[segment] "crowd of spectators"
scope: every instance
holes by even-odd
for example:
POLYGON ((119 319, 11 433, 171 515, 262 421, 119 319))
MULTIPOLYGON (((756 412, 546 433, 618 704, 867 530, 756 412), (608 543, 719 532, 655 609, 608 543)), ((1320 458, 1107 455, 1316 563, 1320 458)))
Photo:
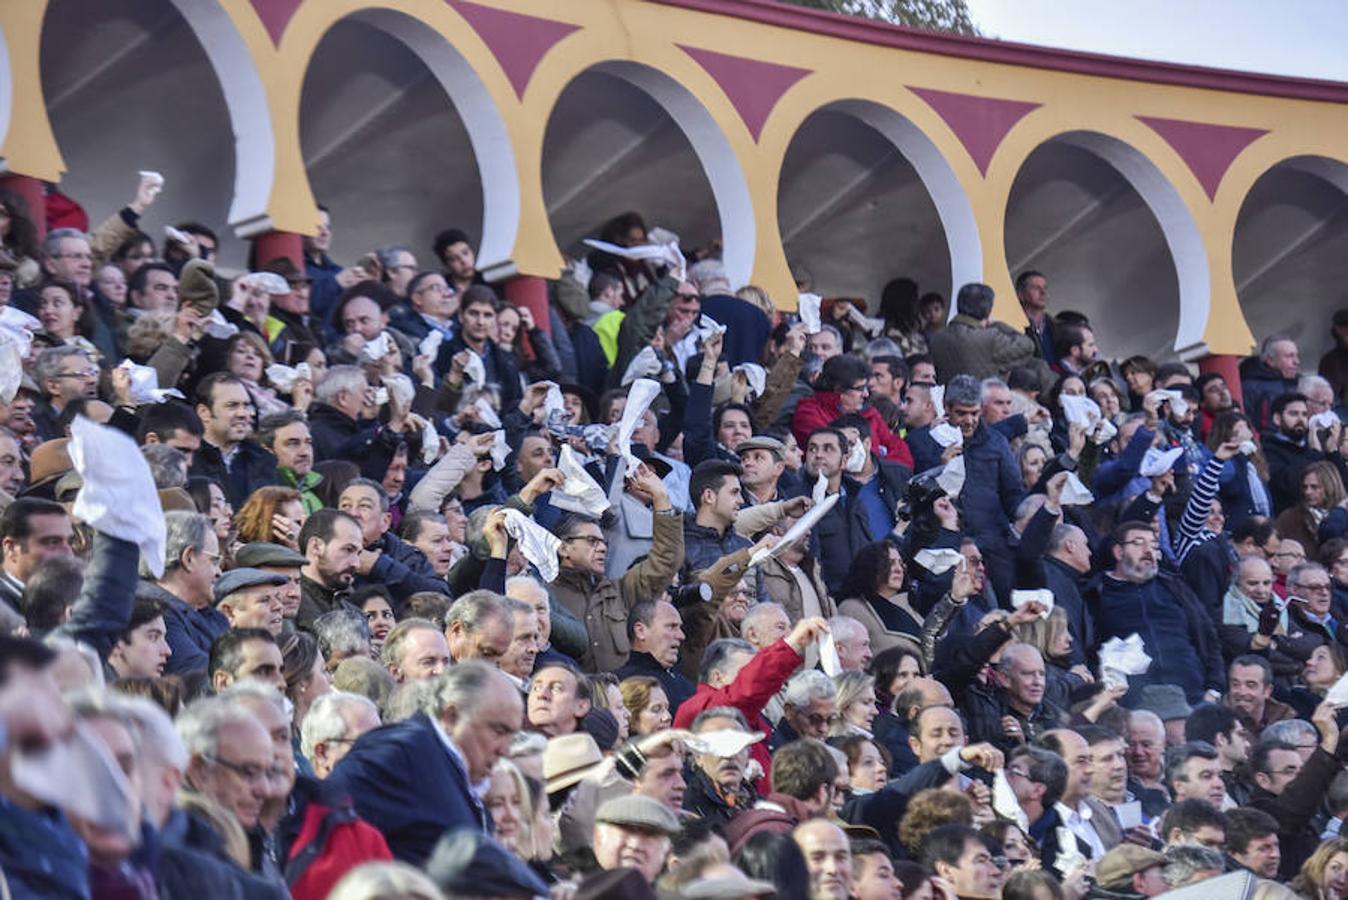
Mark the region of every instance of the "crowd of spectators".
POLYGON ((1211 881, 1190 896, 1348 898, 1348 746, 1348 467, 1348 309, 1333 317, 1334 349, 1308 374, 1293 339, 1267 335, 1233 380, 1174 360, 1109 359, 1112 336, 1050 297, 1050 274, 1026 270, 1014 282, 1025 322, 998 322, 987 285, 960 285, 952 301, 898 278, 872 299, 820 298, 801 269, 798 299, 732 283, 714 253, 689 253, 633 212, 615 218, 549 288, 547 306, 513 305, 477 269, 472 238, 450 227, 428 247, 385 245, 343 265, 329 255, 336 222, 325 210, 299 258, 255 259, 238 273, 216 265, 216 232, 184 221, 158 242, 141 229, 161 185, 146 174, 131 202, 95 227, 66 199, 39 235, 21 198, 0 195, 0 897, 23 898, 688 898, 1072 900, 1149 897, 1211 881))

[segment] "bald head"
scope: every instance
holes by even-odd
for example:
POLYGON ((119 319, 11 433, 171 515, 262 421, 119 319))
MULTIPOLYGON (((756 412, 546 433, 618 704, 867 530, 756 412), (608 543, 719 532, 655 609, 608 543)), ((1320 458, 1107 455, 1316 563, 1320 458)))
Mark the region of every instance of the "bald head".
POLYGON ((1246 597, 1260 604, 1268 602, 1272 595, 1273 573, 1271 566, 1264 558, 1256 556, 1246 556, 1239 561, 1235 580, 1237 589, 1246 597))

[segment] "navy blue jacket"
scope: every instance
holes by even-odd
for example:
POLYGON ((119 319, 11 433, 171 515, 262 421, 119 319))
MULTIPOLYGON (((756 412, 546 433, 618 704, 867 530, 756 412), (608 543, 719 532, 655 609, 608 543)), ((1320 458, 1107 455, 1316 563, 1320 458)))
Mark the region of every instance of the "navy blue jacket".
POLYGON ((221 487, 234 509, 240 509, 254 490, 261 487, 279 484, 276 457, 255 443, 245 440, 239 445, 231 465, 227 466, 219 449, 204 440, 194 455, 193 465, 189 471, 189 475, 209 478, 221 487))
POLYGON ((56 629, 56 633, 87 644, 95 649, 105 663, 114 645, 126 630, 133 607, 140 552, 135 544, 96 531, 93 540, 92 553, 79 596, 73 605, 69 619, 56 629))
POLYGON ((676 714, 679 706, 686 700, 692 697, 697 687, 676 668, 666 669, 650 654, 640 651, 632 651, 626 664, 614 673, 621 680, 635 676, 647 676, 657 678, 668 699, 671 716, 676 714))
POLYGON ((382 481, 395 454, 400 438, 376 420, 357 421, 329 404, 315 402, 307 413, 313 441, 315 462, 343 458, 360 466, 362 476, 382 481))
POLYGON ((208 669, 210 648, 214 641, 229 630, 229 624, 224 615, 211 606, 197 610, 175 595, 154 583, 143 580, 136 589, 136 597, 148 596, 161 601, 165 606, 164 618, 166 629, 166 639, 172 652, 165 666, 165 673, 182 675, 193 672, 204 672, 208 669))
POLYGON ((406 720, 381 727, 360 737, 329 777, 330 785, 352 797, 358 814, 383 834, 395 858, 419 867, 425 864, 437 842, 446 831, 467 828, 490 834, 492 828, 487 811, 471 791, 467 770, 450 753, 424 711, 406 720))
POLYGON ((700 311, 722 325, 727 326, 722 357, 731 367, 744 363, 758 363, 772 330, 772 323, 762 310, 746 301, 730 295, 717 294, 703 297, 700 311))

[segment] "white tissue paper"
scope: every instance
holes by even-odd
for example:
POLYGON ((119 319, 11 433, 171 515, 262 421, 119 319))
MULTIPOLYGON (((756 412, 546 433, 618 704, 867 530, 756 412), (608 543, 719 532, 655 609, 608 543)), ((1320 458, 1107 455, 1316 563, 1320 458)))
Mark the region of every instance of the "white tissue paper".
POLYGON ((754 363, 743 363, 733 368, 733 373, 743 375, 748 385, 749 391, 748 395, 750 399, 761 397, 765 391, 767 375, 766 369, 761 365, 754 363))
POLYGON ((631 439, 635 430, 641 423, 645 413, 661 390, 660 382, 642 378, 632 383, 628 393, 622 416, 619 423, 616 438, 618 452, 626 461, 629 473, 635 471, 641 462, 631 452, 631 439))
POLYGON ((1134 633, 1123 639, 1115 637, 1104 643, 1099 652, 1099 658, 1102 682, 1106 688, 1126 687, 1128 676, 1144 674, 1148 669, 1152 660, 1145 651, 1143 642, 1139 634, 1134 633))
POLYGON ((828 477, 821 472, 818 476, 812 490, 812 500, 815 505, 822 503, 828 494, 828 477))
POLYGON ((132 789, 115 760, 88 724, 78 721, 69 736, 37 751, 18 750, 12 761, 10 775, 18 788, 46 805, 53 806, 125 838, 139 837, 139 824, 135 819, 132 789))
POLYGON ((388 354, 391 348, 391 340, 386 332, 381 332, 378 337, 365 343, 361 349, 359 356, 363 360, 371 362, 379 362, 388 354))
POLYGON ((548 389, 542 404, 544 423, 551 422, 555 413, 564 417, 567 413, 564 398, 559 386, 552 382, 547 382, 548 389))
POLYGON ((1015 794, 1003 769, 998 769, 993 773, 992 802, 993 810, 999 815, 1014 822, 1024 831, 1028 832, 1029 824, 1028 819, 1015 794))
POLYGON ((1044 608, 1040 615, 1040 619, 1047 619, 1054 606, 1054 596, 1051 590, 1043 588, 1040 589, 1013 589, 1011 593, 1011 603, 1014 609, 1019 609, 1029 603, 1034 602, 1041 604, 1044 608))
POLYGON ((285 278, 277 273, 263 271, 265 272, 253 272, 247 275, 245 279, 249 285, 259 287, 270 295, 281 296, 291 293, 290 285, 285 278))
POLYGON ((1188 409, 1188 405, 1178 390, 1157 389, 1152 391, 1147 395, 1148 399, 1154 398, 1160 403, 1170 403, 1172 413, 1178 416, 1184 416, 1188 409))
POLYGON ((1063 394, 1058 398, 1065 417, 1068 423, 1082 426, 1088 429, 1102 420, 1102 413, 1097 403, 1089 397, 1063 394))
POLYGON ((440 448, 439 435, 431 419, 423 419, 422 434, 422 459, 423 465, 430 466, 435 462, 439 454, 440 448))
POLYGON ((211 337, 220 340, 227 340, 239 332, 239 328, 226 319, 218 308, 212 310, 204 325, 204 332, 211 337))
POLYGON ((383 384, 388 390, 390 397, 398 407, 405 410, 410 408, 415 396, 415 387, 410 378, 402 373, 396 373, 392 375, 385 376, 381 379, 383 384))
POLYGON ((857 441, 852 444, 847 458, 844 463, 844 467, 845 471, 855 474, 864 470, 867 459, 867 454, 865 446, 861 441, 857 441))
POLYGON ((1081 506, 1090 504, 1095 500, 1094 495, 1075 472, 1069 472, 1060 497, 1060 505, 1067 506, 1081 506))
POLYGON ((1329 429, 1340 422, 1338 417, 1332 410, 1328 410, 1309 417, 1309 427, 1316 429, 1329 429))
POLYGON ((943 385, 934 385, 929 388, 930 396, 938 419, 943 419, 946 414, 944 402, 944 391, 945 389, 943 385))
POLYGON ((137 364, 126 358, 117 368, 128 371, 130 378, 130 391, 133 401, 138 405, 152 403, 163 403, 169 397, 185 399, 181 391, 173 388, 163 389, 158 388, 157 371, 151 367, 137 364))
POLYGON ((587 261, 583 259, 571 260, 567 272, 572 279, 583 287, 588 288, 593 272, 587 261))
POLYGON ((485 425, 494 429, 498 429, 502 428, 502 422, 496 410, 485 397, 479 397, 473 404, 479 419, 485 425))
POLYGON ((885 320, 868 316, 853 304, 848 302, 846 309, 850 320, 872 338, 879 336, 884 330, 885 320))
POLYGON ((1324 701, 1332 704, 1337 707, 1348 705, 1348 674, 1345 674, 1336 681, 1326 693, 1324 701))
POLYGON ((834 637, 831 633, 826 633, 819 639, 819 650, 820 664, 825 674, 832 678, 836 677, 842 672, 842 668, 834 637))
POLYGON ((0 337, 4 337, 16 343, 19 349, 21 357, 27 357, 30 353, 34 333, 42 329, 41 322, 34 317, 12 306, 7 305, 0 308, 0 337))
POLYGON ((728 328, 706 314, 700 316, 697 328, 699 332, 701 341, 704 341, 726 332, 728 328))
POLYGON ((821 330, 821 309, 822 299, 819 295, 812 293, 800 293, 798 304, 798 315, 805 328, 807 335, 818 334, 821 330))
POLYGON ((165 235, 168 239, 185 248, 189 248, 193 246, 194 242, 191 236, 170 225, 166 225, 164 228, 165 235))
POLYGON ((432 330, 419 342, 418 349, 419 355, 429 357, 433 362, 438 355, 439 350, 444 338, 442 333, 437 330, 432 330))
POLYGON ((22 357, 17 343, 6 335, 0 333, 0 404, 9 405, 17 394, 22 380, 22 357))
POLYGON ((761 732, 748 732, 736 730, 721 730, 694 734, 683 739, 682 744, 694 753, 724 758, 735 757, 763 739, 766 735, 761 732))
POLYGON ((965 456, 961 454, 954 457, 946 463, 936 478, 938 485, 944 490, 948 497, 953 499, 959 497, 966 480, 965 456))
POLYGON ((473 350, 467 350, 468 358, 464 368, 464 373, 466 377, 470 379, 477 385, 481 386, 486 384, 486 379, 485 366, 481 358, 473 350))
POLYGON ((1140 466, 1140 474, 1145 477, 1154 477, 1162 475, 1171 470, 1175 463, 1184 452, 1182 447, 1175 447, 1163 451, 1151 446, 1147 451, 1140 466))
POLYGON ((622 387, 628 385, 639 379, 658 377, 662 370, 662 366, 658 353, 653 346, 647 345, 640 350, 633 358, 624 372, 621 382, 622 387))
POLYGON ((811 530, 839 501, 841 494, 836 493, 826 497, 801 516, 773 546, 756 550, 749 561, 750 568, 778 555, 788 547, 807 536, 811 530))
POLYGON ((929 433, 933 440, 937 442, 941 447, 946 448, 963 445, 963 436, 959 429, 947 422, 942 422, 931 427, 929 433))
POLYGON ((300 363, 294 367, 277 364, 270 365, 265 370, 267 378, 280 393, 289 394, 293 392, 295 382, 299 380, 307 380, 312 381, 312 371, 308 363, 300 363))
POLYGON ((584 468, 570 444, 563 444, 558 456, 557 467, 566 477, 564 482, 552 491, 550 502, 553 506, 573 512, 581 513, 594 518, 600 517, 610 506, 607 496, 603 489, 584 468))
POLYGON ((524 557, 537 568, 540 574, 548 582, 554 581, 559 573, 557 553, 561 545, 560 539, 544 529, 531 519, 516 509, 506 508, 505 513, 505 531, 516 540, 524 557))
POLYGON ((1241 455, 1249 457, 1254 455, 1257 450, 1257 445, 1252 441, 1248 440, 1243 442, 1239 446, 1238 451, 1241 455))
POLYGON ((139 170, 138 175, 142 180, 147 181, 156 193, 164 187, 165 180, 161 173, 151 170, 139 170))
POLYGON ((1101 419, 1091 434, 1091 439, 1094 444, 1098 445, 1102 445, 1113 439, 1117 435, 1118 429, 1112 422, 1107 419, 1101 419))
POLYGON ((1077 840, 1074 834, 1066 825, 1056 827, 1055 832, 1058 850, 1053 867, 1061 877, 1088 863, 1087 858, 1078 850, 1077 840))
POLYGON ((933 575, 939 576, 964 562, 964 558, 957 550, 946 548, 924 548, 915 554, 914 560, 933 575))
POLYGON ((72 508, 72 514, 95 530, 137 545, 144 563, 156 578, 162 577, 165 564, 166 524, 150 468, 133 439, 119 430, 97 424, 79 415, 72 423, 68 451, 75 469, 84 481, 72 508))
POLYGON ((388 403, 390 395, 387 388, 381 386, 375 390, 375 403, 377 407, 382 407, 388 403))

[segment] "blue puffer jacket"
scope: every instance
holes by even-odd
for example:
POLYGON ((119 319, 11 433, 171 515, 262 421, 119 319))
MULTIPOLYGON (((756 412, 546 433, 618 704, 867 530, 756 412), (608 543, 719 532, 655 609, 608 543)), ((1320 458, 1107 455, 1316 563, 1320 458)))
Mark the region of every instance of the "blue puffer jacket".
POLYGON ((966 442, 964 451, 966 480, 960 495, 967 533, 971 535, 982 550, 1000 550, 1006 553, 1009 546, 1010 523, 1025 494, 1022 478, 1008 443, 1001 434, 981 423, 978 428, 966 442))

